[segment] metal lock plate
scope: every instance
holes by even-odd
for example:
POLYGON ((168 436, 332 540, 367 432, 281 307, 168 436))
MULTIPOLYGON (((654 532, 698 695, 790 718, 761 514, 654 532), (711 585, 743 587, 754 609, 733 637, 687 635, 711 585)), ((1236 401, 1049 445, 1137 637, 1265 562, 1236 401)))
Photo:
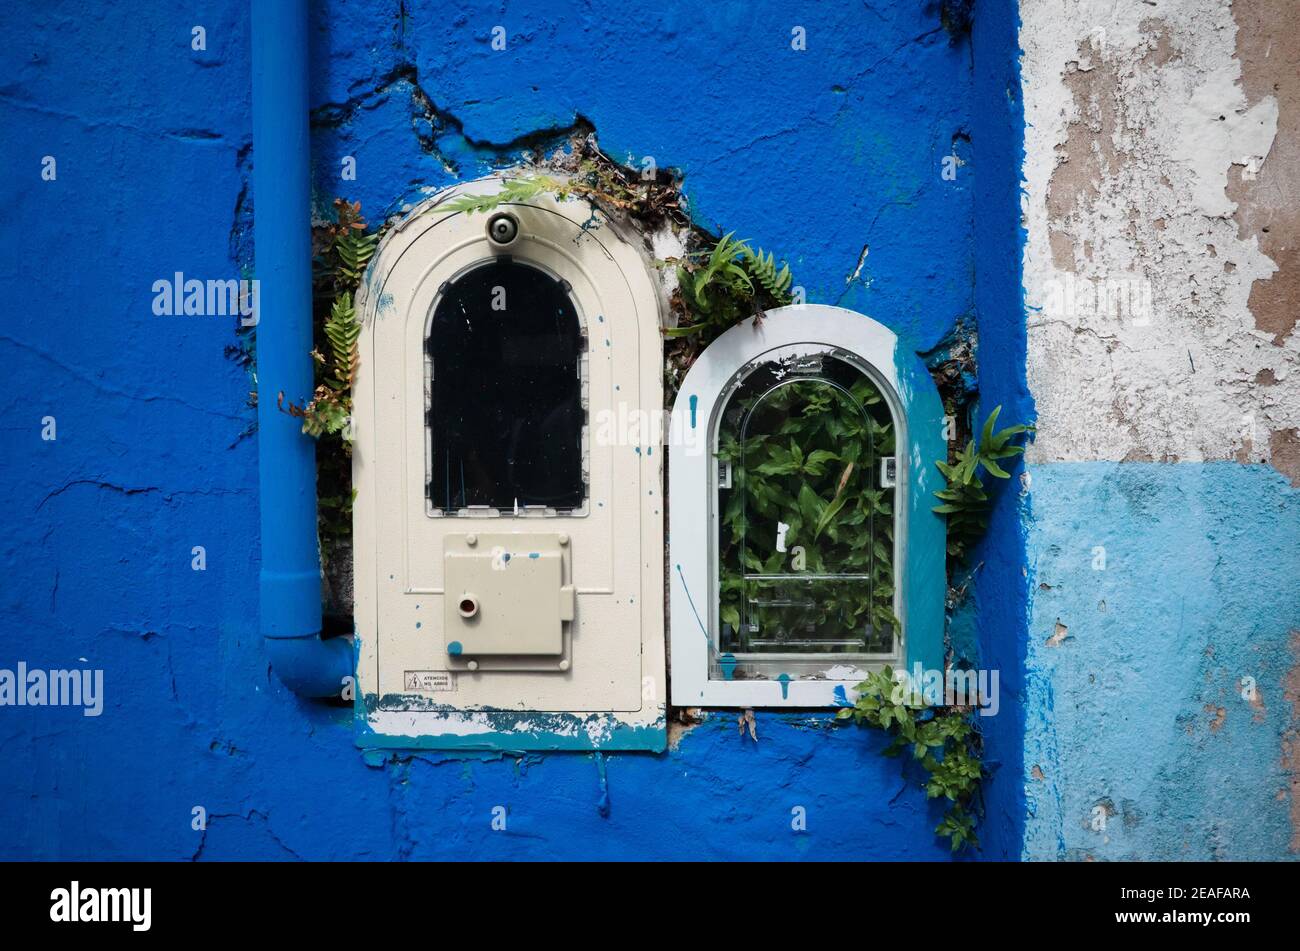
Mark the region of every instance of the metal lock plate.
POLYGON ((445 587, 444 610, 444 634, 448 658, 470 661, 477 657, 549 657, 559 660, 565 652, 564 624, 574 619, 575 589, 571 583, 565 584, 568 536, 562 533, 474 533, 446 536, 444 544, 445 587))

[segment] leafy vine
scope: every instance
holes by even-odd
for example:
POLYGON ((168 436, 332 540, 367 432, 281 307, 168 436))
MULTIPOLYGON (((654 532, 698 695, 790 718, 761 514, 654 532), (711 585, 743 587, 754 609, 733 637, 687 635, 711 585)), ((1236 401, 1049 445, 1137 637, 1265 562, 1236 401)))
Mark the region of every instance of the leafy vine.
MULTIPOLYGON (((885 667, 857 685, 857 701, 837 712, 838 719, 882 730, 892 738, 885 755, 896 756, 910 748, 914 760, 928 773, 925 785, 928 798, 946 797, 949 806, 935 833, 949 839, 953 852, 976 845, 974 804, 983 778, 981 737, 965 707, 932 705, 925 700, 920 685, 909 681, 907 675, 885 667)), ((998 462, 1024 453, 1024 445, 1012 441, 1017 435, 1033 432, 1033 426, 1018 424, 994 430, 1001 406, 989 413, 977 441, 973 438, 953 453, 953 461, 939 460, 935 463, 945 477, 947 487, 934 492, 940 503, 932 509, 948 519, 948 554, 960 561, 987 528, 991 499, 981 478, 981 470, 1001 480, 1011 476, 998 462)))
POLYGON ((339 198, 334 201, 335 220, 313 228, 313 360, 316 386, 312 398, 304 407, 286 401, 283 392, 277 395, 281 409, 302 421, 302 431, 318 440, 317 465, 318 532, 327 573, 333 551, 350 543, 352 528, 351 436, 349 426, 353 400, 352 390, 359 368, 359 339, 361 331, 353 299, 377 246, 380 234, 368 231, 359 204, 339 198))
POLYGON ((994 408, 985 422, 978 443, 973 439, 956 452, 953 463, 937 460, 936 464, 947 480, 947 487, 934 493, 942 502, 932 510, 948 517, 948 554, 959 558, 964 557, 968 546, 981 537, 987 528, 990 500, 980 476, 980 469, 999 479, 1009 479, 1009 474, 998 461, 1022 454, 1025 446, 1010 441, 1017 435, 1034 431, 1031 425, 1017 424, 995 431, 994 427, 1001 410, 999 406, 994 408))
POLYGON ((894 758, 906 751, 929 774, 925 786, 928 798, 945 797, 951 805, 935 831, 937 835, 948 837, 954 853, 969 845, 978 845, 972 804, 983 776, 980 739, 967 710, 959 707, 938 707, 927 704, 915 684, 910 691, 889 666, 873 673, 857 687, 859 695, 854 705, 841 708, 837 714, 838 719, 882 730, 891 738, 883 754, 894 758))

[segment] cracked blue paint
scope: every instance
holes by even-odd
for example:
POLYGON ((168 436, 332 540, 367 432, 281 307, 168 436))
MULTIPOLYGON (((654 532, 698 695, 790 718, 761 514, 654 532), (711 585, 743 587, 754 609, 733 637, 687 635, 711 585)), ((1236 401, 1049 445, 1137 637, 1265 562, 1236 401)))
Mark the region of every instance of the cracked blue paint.
MULTIPOLYGON (((149 283, 173 272, 232 279, 251 267, 252 161, 246 4, 226 4, 204 13, 211 50, 157 59, 159 37, 178 36, 171 4, 145 0, 82 18, 54 4, 36 5, 4 36, 6 84, 0 107, 16 169, 7 221, 42 266, 42 293, 33 297, 9 274, 6 289, 27 303, 9 316, 0 337, 10 396, 0 469, 15 518, 0 549, 8 584, 0 592, 0 656, 56 668, 79 656, 105 671, 106 710, 91 726, 77 712, 48 707, 0 717, 0 858, 627 858, 946 858, 932 831, 941 813, 867 732, 835 729, 826 715, 766 715, 759 745, 738 742, 733 716, 717 715, 685 733, 675 750, 606 756, 607 816, 591 806, 591 766, 579 752, 513 756, 507 713, 457 755, 368 746, 351 710, 299 701, 270 677, 257 633, 257 456, 248 371, 223 352, 236 338, 228 320, 156 318, 149 310, 149 283), (789 808, 814 803, 807 836, 790 834, 789 808), (508 805, 511 836, 490 831, 492 805, 508 805), (43 154, 58 156, 58 181, 37 181, 43 154), (202 837, 188 823, 196 801, 213 817, 202 837), (58 441, 38 439, 43 414, 58 418, 58 441), (207 571, 189 570, 191 546, 207 548, 207 571), (780 789, 766 797, 718 794, 718 790, 780 789)), ((607 154, 681 168, 692 208, 704 226, 729 228, 788 259, 809 299, 863 309, 925 350, 946 336, 956 315, 988 311, 979 351, 994 380, 1023 381, 1006 300, 980 302, 973 286, 1019 256, 1014 236, 976 234, 1001 209, 1018 214, 1018 195, 977 185, 992 163, 1014 178, 1020 158, 1001 154, 980 132, 1002 122, 1016 49, 1010 0, 979 5, 989 25, 975 43, 949 41, 926 4, 817 5, 799 13, 815 53, 790 50, 788 16, 776 7, 660 3, 650 17, 604 18, 577 4, 470 4, 450 18, 387 0, 369 3, 313 2, 313 162, 317 208, 345 194, 375 223, 427 192, 551 149, 591 122, 607 154), (972 128, 968 176, 945 183, 937 169, 957 129, 972 128), (483 25, 505 17, 508 52, 491 51, 483 25), (760 90, 760 94, 701 98, 701 88, 760 90), (356 159, 356 180, 340 178, 343 157, 356 159), (867 242, 872 252, 857 279, 847 283, 867 242), (672 61, 672 71, 627 67, 672 61)), ((1016 855, 1020 844, 1014 820, 1019 736, 1012 720, 989 744, 1004 765, 992 783, 990 855, 1016 855)), ((980 645, 993 648, 1025 601, 990 596, 980 645)), ((993 553, 1017 567, 1024 550, 1012 515, 995 515, 993 553)))

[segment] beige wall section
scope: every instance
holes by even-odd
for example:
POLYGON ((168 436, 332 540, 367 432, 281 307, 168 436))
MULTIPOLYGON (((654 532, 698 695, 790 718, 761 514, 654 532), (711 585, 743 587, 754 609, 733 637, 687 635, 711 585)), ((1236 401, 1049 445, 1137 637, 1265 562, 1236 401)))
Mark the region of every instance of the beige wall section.
POLYGON ((1300 193, 1300 5, 1289 0, 1021 0, 1023 73, 1026 118, 1025 281, 1028 307, 1029 381, 1039 409, 1039 436, 1029 455, 1033 461, 1233 459, 1270 462, 1300 485, 1300 377, 1298 213, 1300 193))

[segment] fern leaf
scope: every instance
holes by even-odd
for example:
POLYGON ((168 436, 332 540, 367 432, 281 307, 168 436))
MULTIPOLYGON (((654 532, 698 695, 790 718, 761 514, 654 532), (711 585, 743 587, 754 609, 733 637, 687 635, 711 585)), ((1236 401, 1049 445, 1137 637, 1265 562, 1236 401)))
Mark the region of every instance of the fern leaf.
POLYGON ((778 269, 774 254, 759 249, 751 250, 746 244, 745 257, 749 274, 776 300, 784 303, 790 300, 789 288, 792 282, 792 274, 788 265, 782 261, 782 266, 778 269))
POLYGON ((351 385, 354 381, 359 363, 359 351, 358 344, 361 328, 356 319, 355 309, 351 292, 343 292, 335 299, 330 316, 323 328, 331 348, 331 360, 336 378, 351 385))

